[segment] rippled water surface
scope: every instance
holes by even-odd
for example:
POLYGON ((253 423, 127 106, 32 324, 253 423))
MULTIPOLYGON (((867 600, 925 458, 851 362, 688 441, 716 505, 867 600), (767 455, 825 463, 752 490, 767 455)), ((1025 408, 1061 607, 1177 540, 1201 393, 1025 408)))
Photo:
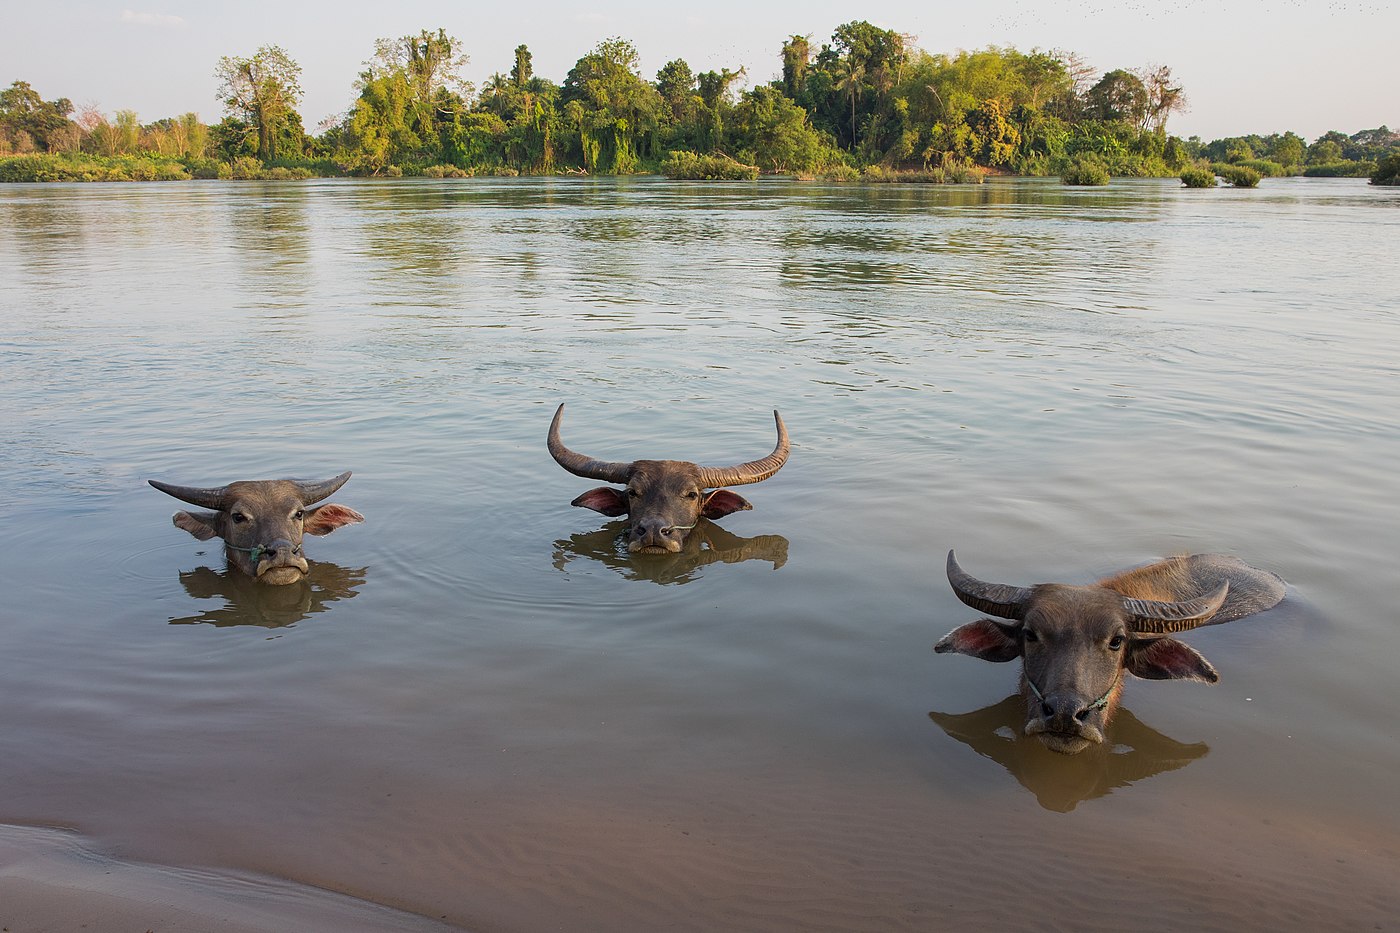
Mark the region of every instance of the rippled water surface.
POLYGON ((1347 180, 1267 180, 1258 191, 1191 191, 1153 180, 1079 191, 1036 180, 957 188, 762 183, 691 185, 644 179, 0 187, 0 526, 5 530, 0 613, 0 822, 71 827, 111 853, 160 865, 245 871, 329 889, 474 929, 1394 928, 1400 909, 1400 813, 1392 790, 1400 764, 1400 622, 1393 604, 1400 535, 1399 193, 1347 180), (1015 667, 932 653, 934 640, 974 615, 952 597, 941 567, 950 546, 974 575, 1012 583, 1086 580, 1172 552, 1225 551, 1283 575, 1291 588, 1275 611, 1185 636, 1221 671, 1221 684, 1132 681, 1106 752, 1064 759, 1015 738, 1015 667), (680 458, 725 465, 771 451, 776 407, 794 439, 790 463, 685 556, 627 556, 616 523, 568 502, 595 483, 566 474, 545 453, 545 430, 562 400, 568 444, 600 459, 680 458), (329 476, 355 471, 336 498, 368 519, 310 543, 311 581, 289 590, 258 589, 226 570, 222 550, 170 526, 175 504, 145 479, 209 486, 244 478, 329 476))

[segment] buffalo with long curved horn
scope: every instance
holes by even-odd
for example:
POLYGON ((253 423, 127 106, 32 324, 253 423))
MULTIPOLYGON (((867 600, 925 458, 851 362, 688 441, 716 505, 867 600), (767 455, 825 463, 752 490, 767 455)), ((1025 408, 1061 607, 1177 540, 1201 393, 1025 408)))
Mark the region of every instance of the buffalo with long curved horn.
POLYGON ((1216 669, 1194 649, 1168 635, 1240 618, 1278 605, 1286 589, 1282 579, 1228 555, 1209 554, 1170 558, 1084 586, 1046 584, 1024 587, 984 582, 963 571, 951 550, 947 559, 947 576, 956 596, 966 605, 995 617, 960 625, 935 645, 936 653, 956 652, 999 663, 1022 659, 1022 691, 1027 711, 1025 734, 1038 736, 1050 749, 1071 754, 1104 741, 1104 731, 1120 701, 1124 673, 1147 679, 1185 679, 1213 683, 1219 680, 1216 669))
POLYGON ((668 460, 602 461, 571 450, 562 441, 560 430, 564 406, 561 402, 548 429, 547 446, 554 459, 567 471, 582 477, 623 485, 623 490, 600 486, 577 497, 571 503, 612 517, 629 516, 628 551, 635 553, 679 553, 687 532, 703 517, 713 519, 753 507, 746 499, 724 487, 758 483, 771 477, 785 464, 790 452, 790 441, 781 416, 774 410, 777 440, 774 450, 763 458, 727 467, 704 467, 691 462, 668 460))
POLYGON ((364 522, 364 517, 355 510, 336 503, 319 504, 346 483, 352 474, 348 471, 328 480, 316 482, 289 480, 241 481, 218 487, 193 487, 148 480, 149 485, 182 501, 213 511, 203 512, 178 511, 172 518, 173 524, 201 540, 221 537, 224 541, 229 564, 264 583, 280 585, 301 581, 309 569, 301 548, 304 534, 324 536, 347 524, 364 522))

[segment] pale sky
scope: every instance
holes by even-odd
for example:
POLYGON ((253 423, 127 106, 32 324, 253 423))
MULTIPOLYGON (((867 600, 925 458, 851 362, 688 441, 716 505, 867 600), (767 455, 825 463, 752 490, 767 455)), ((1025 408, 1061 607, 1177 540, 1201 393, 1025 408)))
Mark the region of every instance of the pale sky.
POLYGON ((866 0, 860 3, 713 0, 698 4, 606 0, 602 2, 454 3, 443 0, 230 2, 155 0, 47 0, 25 3, 5 0, 0 30, 0 87, 25 79, 47 100, 68 96, 77 106, 135 110, 144 123, 194 110, 211 124, 223 116, 212 71, 221 55, 250 55, 262 45, 281 45, 302 67, 302 116, 307 130, 348 109, 355 96, 353 84, 379 37, 395 37, 441 27, 461 39, 470 62, 465 75, 478 85, 494 71, 508 72, 518 43, 529 45, 537 74, 561 83, 574 62, 606 37, 631 39, 640 52, 643 75, 650 80, 666 61, 682 57, 697 71, 744 66, 752 84, 778 75, 782 42, 792 34, 810 35, 815 51, 841 23, 860 19, 916 37, 916 45, 933 53, 998 46, 1074 50, 1100 71, 1166 64, 1187 93, 1189 111, 1172 117, 1168 131, 1205 138, 1293 130, 1311 141, 1331 128, 1349 134, 1383 124, 1400 127, 1400 4, 1391 0, 1287 0, 1275 4, 1246 0, 1062 0, 1058 2, 866 0))

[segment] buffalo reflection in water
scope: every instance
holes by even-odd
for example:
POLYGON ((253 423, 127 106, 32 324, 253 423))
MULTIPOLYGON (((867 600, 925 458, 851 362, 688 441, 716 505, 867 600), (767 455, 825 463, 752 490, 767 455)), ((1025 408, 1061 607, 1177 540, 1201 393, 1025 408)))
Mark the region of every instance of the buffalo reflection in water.
POLYGON ((308 561, 309 569, 302 581, 282 586, 267 586, 235 568, 217 571, 205 566, 180 573, 180 581, 189 595, 197 599, 223 599, 223 607, 207 610, 198 615, 170 619, 170 624, 211 624, 219 627, 245 625, 278 628, 292 625, 314 614, 327 611, 333 602, 354 597, 366 578, 366 568, 345 568, 330 562, 308 561))
POLYGON ((789 541, 780 535, 761 535, 749 538, 740 537, 702 517, 684 540, 680 552, 661 554, 629 554, 627 548, 628 523, 624 521, 610 522, 597 531, 575 534, 566 539, 556 541, 553 562, 556 569, 563 570, 572 559, 581 558, 597 561, 615 570, 627 579, 646 580, 662 585, 687 583, 694 579, 698 570, 712 564, 759 560, 771 562, 775 571, 786 563, 789 541))
POLYGON ((1177 770, 1206 755, 1210 749, 1204 743, 1182 744, 1143 724, 1128 709, 1120 708, 1108 729, 1107 741, 1071 757, 1047 749, 1041 741, 1024 735, 1025 700, 1017 693, 993 705, 966 714, 929 713, 929 717, 950 736, 1001 765, 1048 810, 1070 812, 1083 800, 1097 798, 1165 771, 1177 770))

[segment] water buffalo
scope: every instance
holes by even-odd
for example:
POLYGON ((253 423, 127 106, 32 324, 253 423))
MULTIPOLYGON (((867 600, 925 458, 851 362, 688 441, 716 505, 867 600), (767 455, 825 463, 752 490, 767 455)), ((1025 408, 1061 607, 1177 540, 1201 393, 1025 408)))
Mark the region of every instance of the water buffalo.
POLYGON ((629 462, 609 462, 592 459, 567 448, 559 437, 564 404, 560 404, 553 418, 547 440, 549 452, 562 467, 575 475, 625 485, 623 491, 608 487, 595 488, 573 499, 571 505, 592 509, 610 517, 629 515, 628 550, 632 553, 679 553, 687 533, 703 517, 717 519, 733 512, 753 508, 742 496, 722 487, 756 483, 771 477, 785 464, 791 447, 781 416, 774 411, 778 439, 774 452, 758 460, 723 468, 702 467, 690 462, 667 460, 640 460, 629 462))
POLYGON ((1022 587, 982 582, 963 571, 950 550, 946 572, 956 596, 968 606, 997 617, 968 623, 952 631, 935 645, 936 653, 957 652, 999 663, 1022 658, 1021 688, 1026 708, 1025 734, 1037 736, 1050 749, 1071 755, 1104 740, 1104 731, 1119 702, 1124 671, 1145 679, 1184 679, 1215 683, 1219 676, 1210 663, 1187 644, 1167 636, 1204 625, 1230 621, 1274 607, 1285 595, 1282 579, 1227 555, 1211 554, 1176 557, 1120 573, 1086 586, 1050 584, 1022 587))
POLYGON ((337 503, 317 504, 340 488, 352 475, 348 471, 321 483, 286 480, 243 481, 212 488, 185 487, 149 480, 151 486, 182 501, 215 511, 209 512, 175 512, 172 523, 202 541, 218 536, 224 540, 229 564, 265 584, 284 585, 300 581, 309 569, 302 552, 303 534, 325 536, 343 525, 365 521, 359 512, 337 503))

